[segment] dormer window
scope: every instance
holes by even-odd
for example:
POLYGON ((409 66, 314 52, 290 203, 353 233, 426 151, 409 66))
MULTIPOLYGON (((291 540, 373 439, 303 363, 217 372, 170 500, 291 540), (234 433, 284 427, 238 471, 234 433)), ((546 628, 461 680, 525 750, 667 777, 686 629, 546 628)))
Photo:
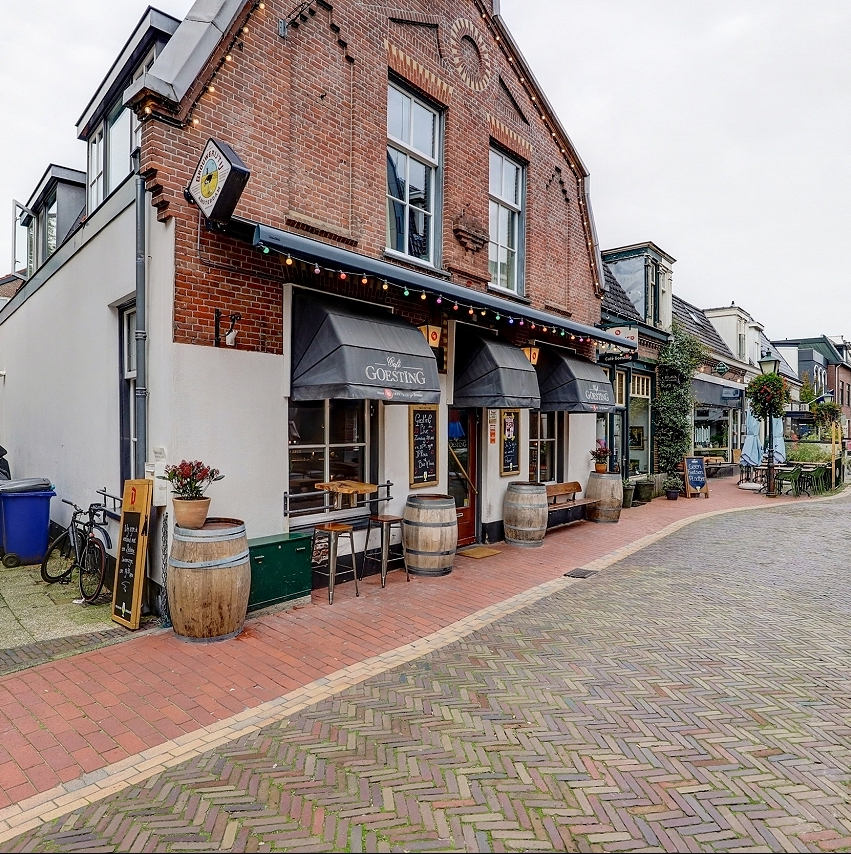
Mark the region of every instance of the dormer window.
POLYGON ((57 246, 57 196, 55 190, 50 198, 47 202, 41 215, 43 226, 42 231, 44 243, 43 248, 43 258, 45 260, 52 255, 57 246))
POLYGON ((88 148, 88 212, 91 213, 104 199, 104 143, 103 126, 100 126, 90 138, 88 148))

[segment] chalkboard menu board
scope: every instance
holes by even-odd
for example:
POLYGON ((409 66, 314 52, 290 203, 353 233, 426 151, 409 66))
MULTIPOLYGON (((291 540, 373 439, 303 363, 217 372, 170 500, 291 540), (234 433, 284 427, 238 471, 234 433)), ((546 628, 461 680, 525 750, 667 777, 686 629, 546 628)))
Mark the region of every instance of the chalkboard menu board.
POLYGON ((410 470, 410 486, 414 488, 437 485, 438 481, 438 405, 415 405, 409 407, 409 448, 410 470))
POLYGON ((500 411, 500 468, 501 476, 510 476, 520 474, 520 439, 519 435, 520 423, 520 411, 504 409, 500 411))
POLYGON ((686 496, 689 497, 703 493, 707 499, 709 495, 705 465, 705 460, 701 457, 684 457, 684 469, 686 492, 686 496))
POLYGON ((120 536, 116 567, 116 577, 113 585, 112 620, 134 630, 139 628, 150 517, 152 491, 153 483, 150 479, 138 480, 125 481, 120 528, 120 536))

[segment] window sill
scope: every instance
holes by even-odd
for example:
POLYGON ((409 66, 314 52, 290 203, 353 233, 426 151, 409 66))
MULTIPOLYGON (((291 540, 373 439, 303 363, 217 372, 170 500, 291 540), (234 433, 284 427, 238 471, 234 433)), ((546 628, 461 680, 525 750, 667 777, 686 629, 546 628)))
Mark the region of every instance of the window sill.
POLYGON ((439 268, 429 262, 424 261, 389 248, 385 248, 384 253, 384 260, 393 261, 399 261, 420 268, 431 273, 448 279, 452 275, 447 271, 439 268))
POLYGON ((528 305, 532 304, 530 300, 514 291, 489 283, 487 286, 487 291, 513 300, 522 304, 528 305))

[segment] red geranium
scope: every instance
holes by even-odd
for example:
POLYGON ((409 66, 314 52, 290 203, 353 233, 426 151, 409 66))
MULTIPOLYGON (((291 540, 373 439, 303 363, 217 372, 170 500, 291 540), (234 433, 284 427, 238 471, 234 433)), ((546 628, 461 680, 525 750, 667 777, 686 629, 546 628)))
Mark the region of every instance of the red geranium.
POLYGON ((213 482, 223 479, 224 475, 220 474, 219 470, 212 468, 197 460, 191 462, 183 460, 178 464, 166 467, 164 476, 159 477, 165 479, 171 483, 174 495, 178 498, 185 500, 194 500, 201 499, 207 487, 213 482))

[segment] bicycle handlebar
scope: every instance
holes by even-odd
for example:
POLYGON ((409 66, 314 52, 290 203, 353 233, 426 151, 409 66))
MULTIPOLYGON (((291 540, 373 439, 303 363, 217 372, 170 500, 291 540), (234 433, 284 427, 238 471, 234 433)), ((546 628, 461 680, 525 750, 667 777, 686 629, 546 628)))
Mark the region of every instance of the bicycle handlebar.
POLYGON ((84 510, 78 506, 73 502, 66 499, 62 499, 62 502, 74 508, 75 514, 82 514, 88 512, 89 516, 92 518, 101 510, 105 511, 106 508, 104 504, 98 503, 92 503, 87 511, 84 510))

